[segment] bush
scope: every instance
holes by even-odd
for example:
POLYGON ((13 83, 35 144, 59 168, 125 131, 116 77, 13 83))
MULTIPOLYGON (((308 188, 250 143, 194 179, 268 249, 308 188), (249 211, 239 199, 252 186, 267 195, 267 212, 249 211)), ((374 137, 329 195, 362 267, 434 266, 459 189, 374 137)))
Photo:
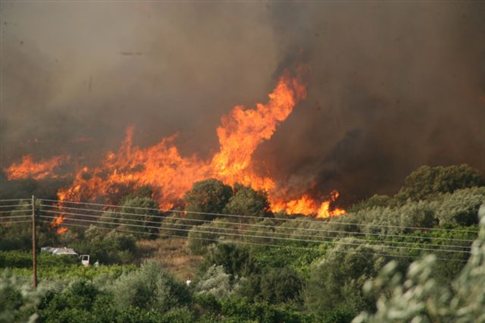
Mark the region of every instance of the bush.
POLYGON ((431 195, 438 193, 451 193, 459 189, 474 187, 484 185, 484 181, 479 172, 467 165, 460 165, 458 166, 450 166, 446 167, 440 166, 433 167, 427 166, 422 166, 415 170, 405 179, 404 184, 397 195, 399 199, 404 200, 408 199, 415 200, 421 200, 431 195))
POLYGON ((28 285, 21 282, 9 272, 3 272, 0 276, 0 323, 21 322, 34 322, 38 316, 35 312, 35 309, 39 301, 39 294, 35 291, 31 289, 28 285))
POLYGON ((223 266, 212 265, 208 269, 197 283, 195 289, 196 295, 211 295, 218 299, 221 299, 227 297, 232 293, 231 278, 229 274, 225 273, 223 266))
MULTIPOLYGON (((218 216, 214 215, 222 212, 233 193, 231 187, 222 183, 221 181, 214 179, 210 179, 202 181, 195 182, 191 190, 187 192, 184 199, 186 204, 185 208, 188 213, 187 217, 192 219, 205 220, 211 221, 218 216)), ((202 222, 197 223, 201 224, 202 222)))
POLYGON ((132 263, 138 250, 136 246, 136 239, 131 235, 114 231, 115 230, 109 231, 91 225, 84 233, 84 239, 71 243, 72 247, 80 253, 85 254, 89 254, 92 262, 98 261, 103 264, 124 263, 132 263))
POLYGON ((292 302, 299 303, 301 300, 300 295, 303 285, 303 281, 295 271, 285 267, 281 268, 268 268, 261 274, 253 274, 248 277, 245 277, 241 282, 241 286, 237 289, 237 294, 245 298, 249 301, 266 302, 271 304, 275 304, 292 302))
POLYGON ((439 283, 435 278, 437 263, 436 257, 431 255, 412 263, 409 267, 404 282, 403 276, 397 268, 396 262, 391 262, 382 269, 376 279, 366 282, 364 290, 370 294, 378 295, 378 303, 377 310, 373 315, 365 311, 352 321, 356 323, 363 322, 483 322, 484 318, 485 294, 485 272, 484 268, 485 258, 485 218, 482 218, 479 238, 473 244, 471 257, 462 271, 456 278, 451 287, 439 283))
MULTIPOLYGON (((224 213, 235 215, 241 215, 253 217, 265 217, 272 216, 268 199, 267 194, 261 191, 255 191, 254 189, 238 184, 236 184, 234 188, 234 195, 230 199, 224 209, 224 213)), ((248 222, 252 219, 244 218, 232 218, 233 220, 239 222, 248 222)))
POLYGON ((283 268, 272 268, 264 272, 261 278, 261 298, 266 302, 275 304, 294 301, 299 302, 301 292, 303 285, 303 281, 295 271, 285 267, 283 268))
POLYGON ((134 197, 129 199, 125 199, 121 206, 121 211, 120 216, 121 220, 124 224, 120 226, 121 229, 125 229, 130 231, 141 232, 134 235, 140 238, 154 238, 158 237, 159 228, 161 220, 158 204, 152 199, 148 197, 134 197))
POLYGON ((240 230, 239 225, 228 219, 216 219, 211 222, 198 226, 194 226, 190 231, 188 237, 188 245, 192 253, 200 255, 206 253, 210 246, 217 243, 232 243, 235 241, 239 241, 244 239, 244 232, 240 230))
MULTIPOLYGON (((0 251, 0 268, 32 268, 32 252, 16 251, 0 251)), ((54 255, 47 253, 42 252, 38 256, 38 267, 44 267, 63 266, 78 263, 78 258, 75 256, 70 256, 54 255)))
POLYGON ((191 229, 188 234, 188 247, 192 253, 196 255, 200 255, 205 254, 210 246, 218 242, 219 235, 213 231, 214 223, 207 223, 202 225, 196 226, 191 229))
POLYGON ((248 249, 243 247, 232 244, 217 244, 212 247, 204 260, 204 262, 201 266, 202 269, 210 267, 212 265, 222 266, 224 268, 224 272, 228 273, 232 277, 240 277, 249 275, 258 271, 254 260, 250 254, 248 249))
POLYGON ((141 309, 158 311, 163 313, 174 307, 184 306, 190 303, 190 294, 185 285, 178 282, 167 273, 155 262, 145 262, 139 271, 131 272, 120 277, 115 283, 112 289, 114 296, 114 302, 119 310, 132 306, 141 309))
POLYGON ((485 187, 480 188, 472 188, 459 190, 451 194, 443 194, 432 204, 436 210, 436 217, 439 222, 439 225, 445 227, 449 226, 478 224, 478 210, 481 204, 485 202, 485 187))
POLYGON ((269 322, 267 323, 276 322, 310 322, 310 316, 299 313, 290 308, 278 307, 264 303, 253 303, 243 299, 233 298, 229 298, 221 301, 221 314, 225 317, 230 318, 227 322, 269 322))
POLYGON ((372 304, 372 299, 368 299, 360 292, 365 281, 377 275, 378 270, 384 265, 385 259, 376 252, 377 247, 368 245, 361 244, 350 238, 338 240, 335 246, 329 250, 325 256, 315 264, 305 289, 305 305, 309 310, 319 314, 323 314, 335 308, 340 308, 344 307, 352 310, 356 313, 372 304))

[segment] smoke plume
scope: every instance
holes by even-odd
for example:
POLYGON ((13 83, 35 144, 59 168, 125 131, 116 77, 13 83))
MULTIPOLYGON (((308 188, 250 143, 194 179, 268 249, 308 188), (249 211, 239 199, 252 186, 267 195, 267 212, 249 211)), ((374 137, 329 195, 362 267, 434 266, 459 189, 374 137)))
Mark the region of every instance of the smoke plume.
POLYGON ((42 159, 66 154, 78 163, 95 164, 109 150, 118 147, 128 126, 134 126, 136 145, 150 145, 176 132, 181 154, 207 157, 216 152, 218 145, 215 131, 222 117, 237 104, 252 105, 265 99, 283 70, 306 66, 307 97, 280 126, 271 140, 262 144, 255 154, 263 171, 270 170, 278 180, 287 184, 288 192, 305 187, 315 196, 328 194, 333 189, 340 191, 344 203, 353 202, 373 193, 394 193, 407 173, 422 164, 445 164, 466 163, 485 172, 485 3, 417 2, 371 2, 235 3, 103 2, 15 2, 1 3, 1 62, 0 167, 4 168, 27 153, 42 159))

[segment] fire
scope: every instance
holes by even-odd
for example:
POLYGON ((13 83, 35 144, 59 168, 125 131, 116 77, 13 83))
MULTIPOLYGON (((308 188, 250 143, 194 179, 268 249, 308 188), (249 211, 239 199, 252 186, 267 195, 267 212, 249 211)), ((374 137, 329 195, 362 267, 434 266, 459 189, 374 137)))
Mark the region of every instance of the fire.
POLYGON ((328 200, 319 202, 307 195, 288 201, 282 200, 282 185, 273 179, 269 174, 261 175, 256 172, 253 157, 254 153, 260 144, 273 136, 279 124, 287 119, 297 104, 306 97, 306 89, 299 76, 293 77, 286 73, 279 79, 275 88, 268 96, 268 103, 258 103, 253 109, 242 106, 235 106, 232 111, 221 119, 221 124, 217 129, 219 149, 210 160, 201 160, 198 156, 183 157, 175 145, 175 136, 164 138, 155 145, 144 148, 133 145, 133 127, 128 127, 124 141, 118 151, 107 153, 100 166, 91 168, 83 167, 76 172, 73 183, 70 187, 60 190, 58 196, 60 200, 95 200, 100 197, 121 193, 124 187, 136 188, 148 185, 154 189, 154 197, 158 202, 161 209, 169 209, 190 190, 194 182, 209 178, 216 178, 227 184, 241 183, 257 190, 267 191, 273 211, 285 211, 290 214, 298 213, 326 217, 344 214, 344 210, 337 209, 331 210, 331 205, 338 197, 338 192, 332 193, 328 200))
POLYGON ((61 225, 64 221, 64 215, 59 215, 50 223, 51 227, 56 228, 57 228, 56 230, 57 234, 62 234, 68 231, 68 228, 64 227, 61 227, 61 225))
POLYGON ((319 203, 314 199, 308 195, 305 194, 299 198, 285 202, 286 201, 276 201, 272 203, 272 207, 273 211, 284 211, 290 214, 315 214, 317 218, 327 218, 342 215, 347 212, 343 209, 336 208, 331 210, 331 203, 336 201, 340 194, 336 191, 332 191, 329 199, 319 203))
POLYGON ((43 179, 49 177, 55 177, 54 170, 62 164, 67 158, 62 156, 56 156, 50 159, 43 161, 38 162, 34 162, 31 155, 24 155, 21 162, 13 164, 4 170, 6 174, 8 180, 16 180, 21 179, 32 178, 38 180, 43 179))

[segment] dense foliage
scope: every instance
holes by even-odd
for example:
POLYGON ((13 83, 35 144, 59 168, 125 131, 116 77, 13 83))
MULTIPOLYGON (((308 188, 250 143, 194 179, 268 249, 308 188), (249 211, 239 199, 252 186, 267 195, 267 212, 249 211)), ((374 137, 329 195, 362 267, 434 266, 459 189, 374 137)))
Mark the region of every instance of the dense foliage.
MULTIPOLYGON (((485 322, 485 205, 485 185, 480 174, 467 166, 446 167, 421 167, 406 178, 403 187, 393 196, 376 195, 351 207, 347 215, 324 220, 270 213, 266 194, 238 184, 233 188, 213 179, 196 183, 184 198, 185 208, 179 207, 170 214, 160 213, 148 187, 124 196, 117 196, 118 206, 101 210, 93 225, 75 228, 60 236, 47 224, 40 228, 40 245, 66 245, 102 264, 83 268, 77 258, 61 257, 43 253, 39 254, 40 286, 35 292, 30 287, 31 262, 30 249, 30 227, 23 224, 10 224, 0 227, 0 294, 0 322, 146 322, 409 322, 485 322), (154 246, 155 254, 175 237, 186 239, 185 252, 202 260, 193 269, 190 285, 173 276, 158 260, 145 260, 153 256, 140 246, 154 246), (483 213, 480 226, 478 212, 483 213), (242 216, 222 216, 223 213, 242 216)), ((19 203, 17 209, 26 208, 19 203)))

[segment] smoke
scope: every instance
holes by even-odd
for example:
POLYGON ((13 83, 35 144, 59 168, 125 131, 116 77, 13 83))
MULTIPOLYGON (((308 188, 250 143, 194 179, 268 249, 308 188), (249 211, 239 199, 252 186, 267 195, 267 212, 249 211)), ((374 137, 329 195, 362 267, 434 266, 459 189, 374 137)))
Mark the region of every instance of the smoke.
POLYGON ((256 156, 263 171, 268 171, 288 187, 289 192, 306 187, 315 195, 323 195, 334 189, 341 191, 343 202, 352 202, 374 193, 393 193, 408 173, 419 165, 466 163, 485 172, 485 3, 407 3, 355 2, 253 3, 71 2, 15 3, 2 3, 2 102, 0 118, 0 166, 5 166, 28 152, 40 157, 69 154, 81 163, 95 163, 109 149, 116 149, 127 126, 135 125, 135 143, 142 145, 154 144, 162 137, 178 133, 177 143, 183 154, 209 156, 217 150, 215 130, 222 116, 237 104, 251 105, 266 98, 281 70, 303 65, 307 68, 308 97, 279 128, 273 138, 261 146, 256 156))
POLYGON ((388 194, 396 191, 407 174, 420 165, 467 163, 485 172, 485 102, 483 98, 485 90, 485 3, 413 3, 399 2, 389 3, 375 2, 313 3, 286 4, 274 5, 273 20, 282 65, 304 59, 311 71, 308 98, 268 144, 260 150, 260 156, 272 156, 281 176, 288 176, 290 182, 301 180, 313 183, 315 192, 324 192, 334 188, 342 192, 342 198, 350 203, 375 192, 388 194))

